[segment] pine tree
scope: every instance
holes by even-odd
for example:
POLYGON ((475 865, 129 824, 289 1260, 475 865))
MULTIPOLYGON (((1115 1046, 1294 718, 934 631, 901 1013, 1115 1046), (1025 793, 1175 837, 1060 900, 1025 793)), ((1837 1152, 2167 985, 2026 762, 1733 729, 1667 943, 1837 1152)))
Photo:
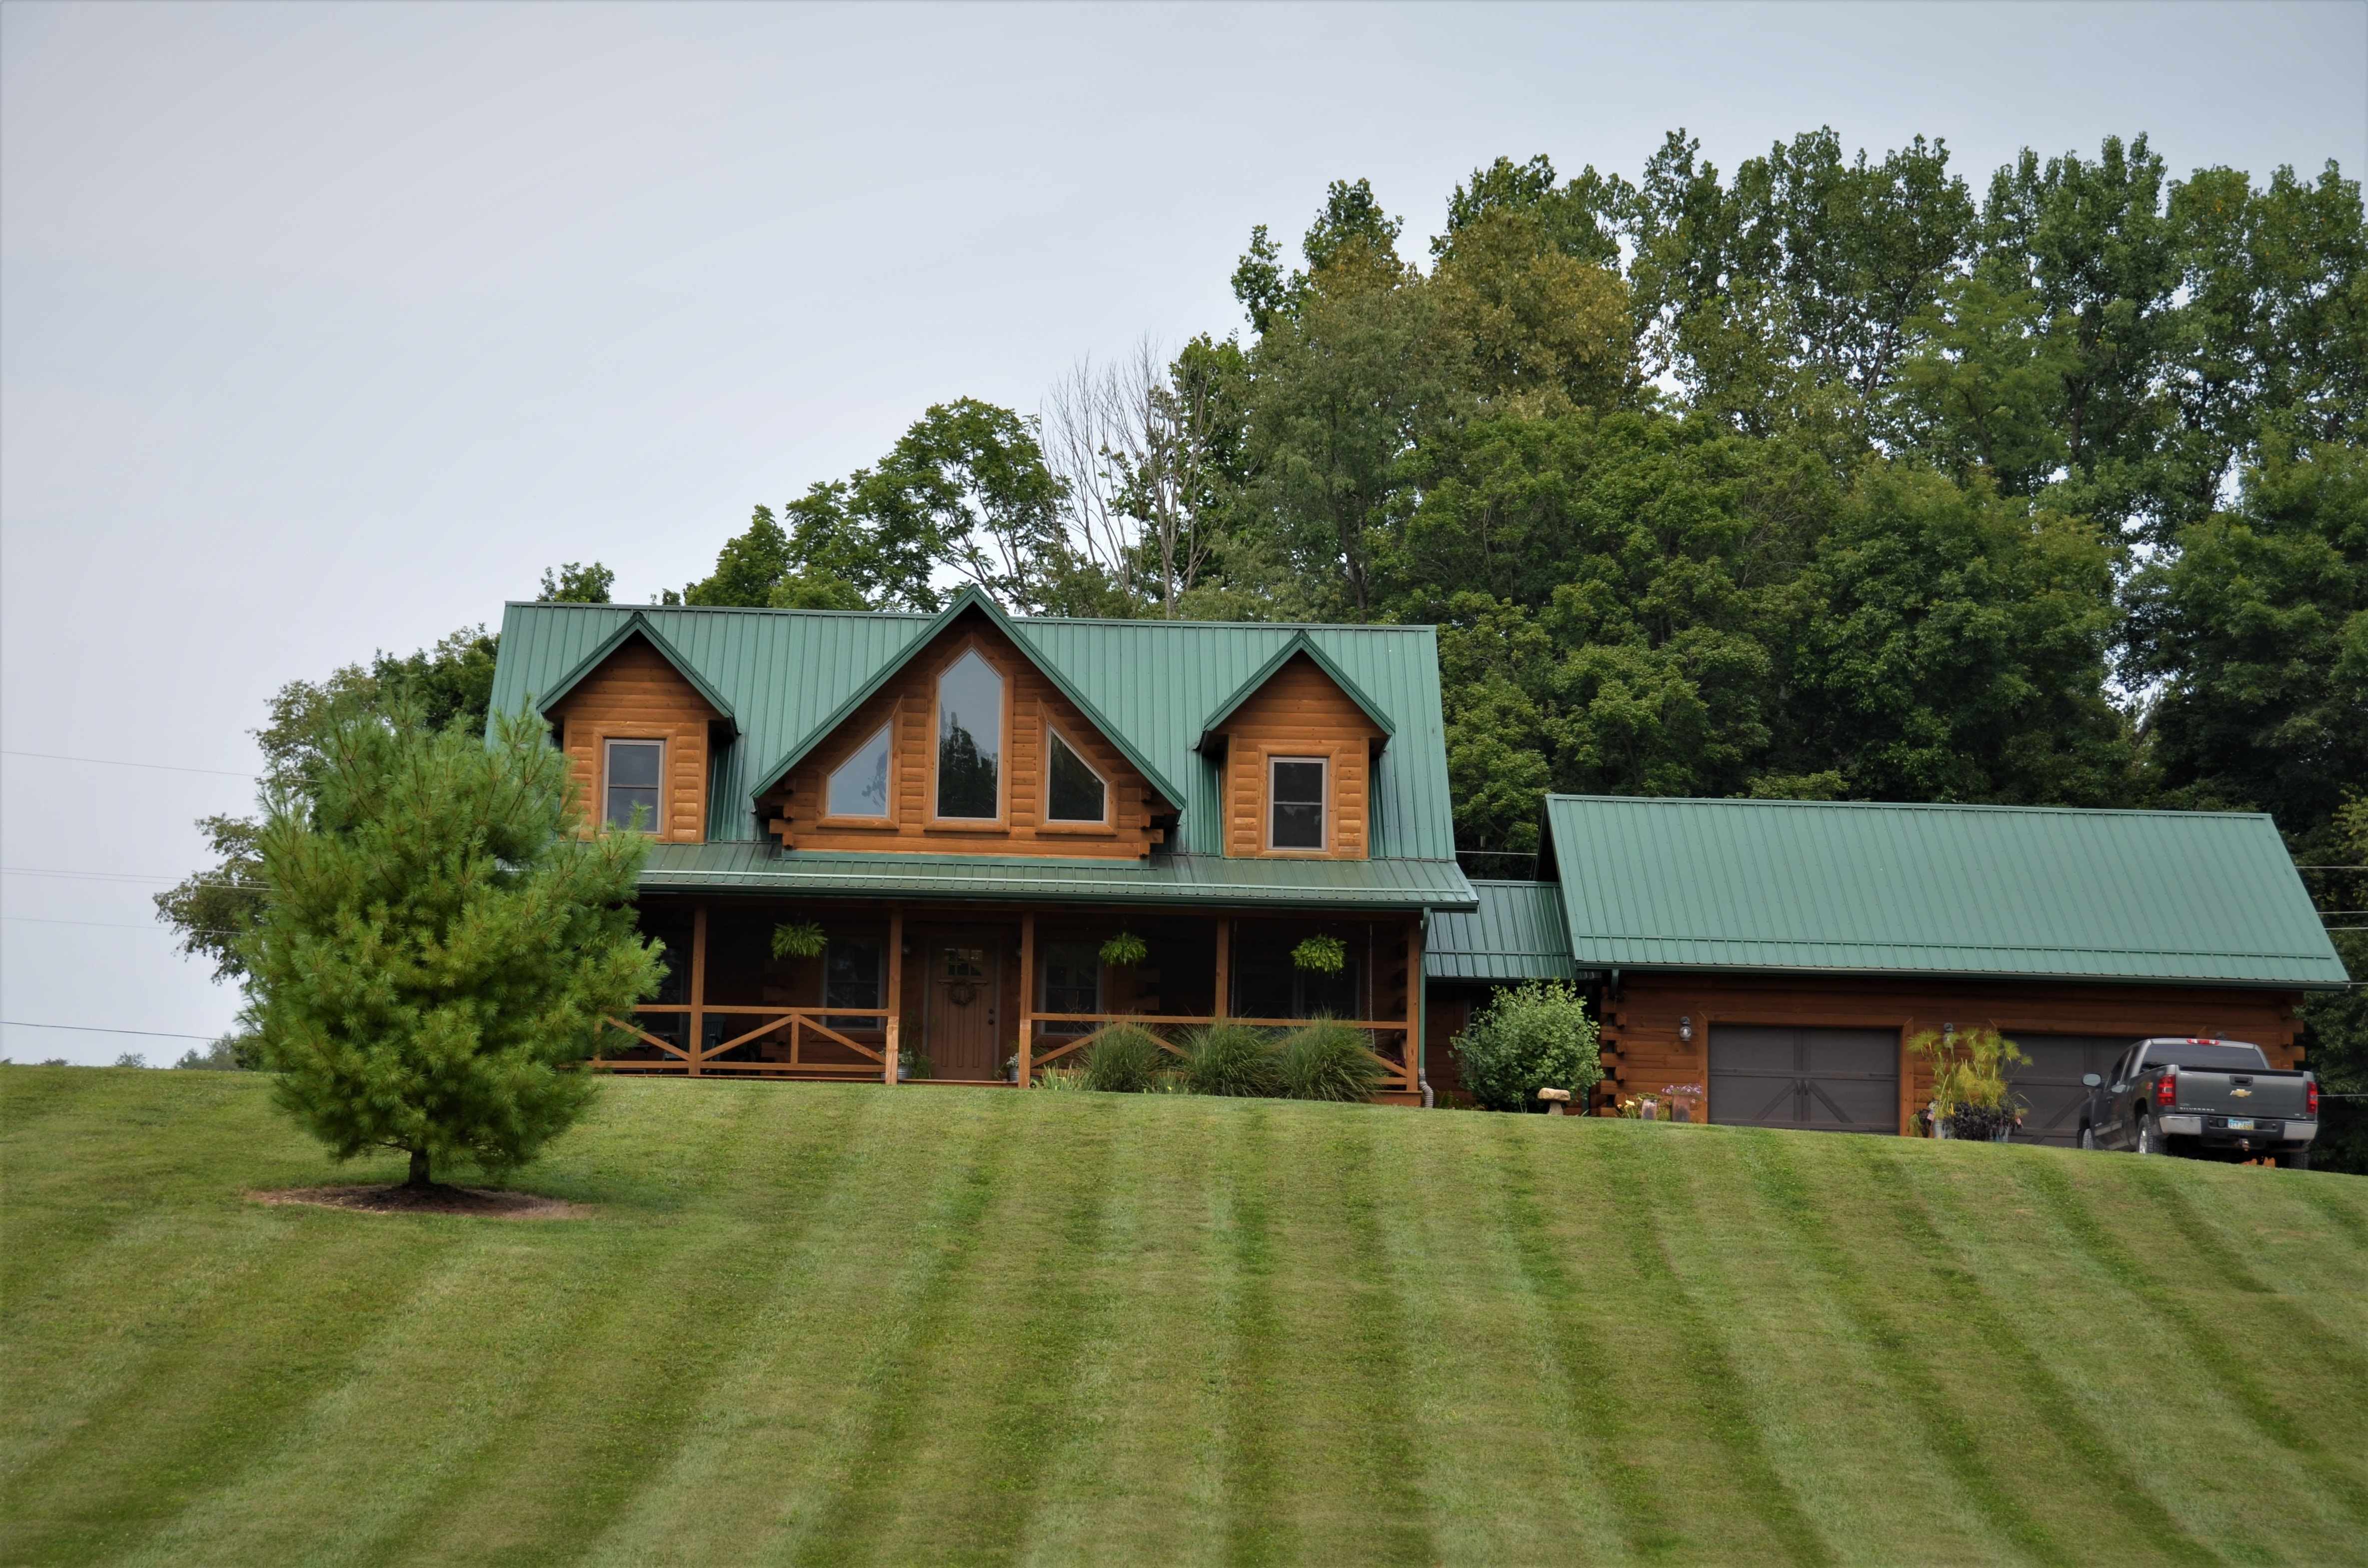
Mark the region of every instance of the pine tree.
POLYGON ((414 706, 385 713, 347 705, 323 725, 314 789, 275 796, 259 839, 268 904, 244 945, 263 1059, 278 1074, 277 1102, 341 1160, 381 1147, 408 1153, 410 1185, 427 1186, 434 1165, 462 1156, 493 1169, 529 1160, 588 1108, 598 1084, 569 1066, 591 1054, 604 1017, 623 1014, 658 984, 658 949, 637 933, 630 904, 648 840, 635 832, 579 836, 582 817, 566 757, 548 743, 548 727, 533 716, 496 716, 492 744, 460 724, 431 730, 414 706))

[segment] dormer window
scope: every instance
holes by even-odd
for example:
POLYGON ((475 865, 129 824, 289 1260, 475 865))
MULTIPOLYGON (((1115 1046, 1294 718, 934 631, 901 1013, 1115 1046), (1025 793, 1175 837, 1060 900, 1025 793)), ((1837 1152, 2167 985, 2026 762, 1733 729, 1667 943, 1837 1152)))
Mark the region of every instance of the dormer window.
POLYGON ((1048 741, 1047 821, 1062 823, 1099 824, 1107 822, 1107 783, 1061 735, 1048 727, 1045 733, 1048 741))
POLYGON ((826 813, 835 817, 883 818, 888 815, 888 776, 891 731, 884 725, 828 777, 826 813))
POLYGON ((975 650, 967 652, 940 676, 938 687, 939 744, 936 816, 942 818, 994 820, 1000 816, 1000 759, 1003 733, 1004 681, 975 650))
POLYGON ((1326 847, 1325 817, 1328 763, 1326 759, 1275 758, 1270 761, 1270 811, 1269 846, 1274 849, 1321 851, 1326 847))
POLYGON ((664 743, 659 741, 611 739, 606 744, 606 793, 604 820, 610 827, 630 828, 655 835, 660 832, 659 803, 664 743))

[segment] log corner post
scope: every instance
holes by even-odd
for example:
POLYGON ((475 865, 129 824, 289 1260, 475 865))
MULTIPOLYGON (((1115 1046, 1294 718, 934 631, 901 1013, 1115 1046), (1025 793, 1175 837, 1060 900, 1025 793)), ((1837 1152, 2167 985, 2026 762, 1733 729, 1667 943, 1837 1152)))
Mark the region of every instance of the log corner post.
POLYGON ((1022 914, 1020 936, 1020 991, 1019 1010, 1019 1030, 1014 1083, 1022 1089, 1030 1086, 1036 966, 1035 950, 1035 917, 1030 912, 1022 914))
POLYGON ((709 905, 703 900, 694 906, 691 971, 689 988, 688 1075, 699 1076, 705 1050, 704 1026, 705 986, 709 918, 709 905))
POLYGON ((902 909, 892 909, 890 915, 885 1003, 888 1010, 883 1057, 883 1082, 892 1086, 898 1082, 903 986, 904 918, 902 909))

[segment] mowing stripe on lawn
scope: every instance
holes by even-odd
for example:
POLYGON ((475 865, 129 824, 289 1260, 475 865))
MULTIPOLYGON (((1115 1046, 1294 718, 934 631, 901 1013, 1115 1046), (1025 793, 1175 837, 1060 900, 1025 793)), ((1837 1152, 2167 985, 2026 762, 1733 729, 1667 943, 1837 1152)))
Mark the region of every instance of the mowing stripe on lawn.
POLYGON ((1742 1129, 1736 1134, 1744 1142, 1746 1168, 1761 1200, 1783 1221, 1877 1363, 1896 1401, 1918 1417, 1930 1448, 1990 1528, 2020 1552, 2044 1562, 2071 1564, 2078 1562, 2015 1498, 1985 1459, 1978 1437, 1964 1415, 1948 1401, 1911 1346, 1914 1338, 1896 1324, 1878 1303, 1854 1257, 1833 1241, 1824 1211, 1796 1168, 1780 1134, 1759 1129, 1742 1129))
MULTIPOLYGON (((1588 1471, 1612 1507, 1622 1541, 1632 1556, 1667 1556, 1683 1543, 1647 1471, 1626 1459, 1627 1413, 1602 1372, 1613 1364, 1591 1322, 1586 1298, 1557 1249, 1539 1195, 1536 1146, 1524 1120, 1508 1118, 1491 1131, 1490 1149, 1498 1178, 1497 1197, 1499 1219, 1508 1236, 1526 1288, 1543 1310, 1551 1326, 1551 1369, 1584 1434, 1588 1471)), ((1600 1182, 1600 1152, 1591 1143, 1573 1149, 1591 1157, 1577 1161, 1600 1182)))
POLYGON ((2368 1216, 2339 1198, 2333 1183, 2315 1178, 2299 1183, 2299 1196, 2312 1208, 2341 1230, 2358 1250, 2368 1251, 2368 1216))
POLYGON ((1269 1174, 1273 1162, 1271 1114, 1265 1106, 1252 1106, 1225 1139, 1217 1162, 1221 1233, 1227 1266, 1226 1363, 1224 1388, 1225 1561, 1240 1568, 1253 1568, 1294 1558, 1294 1524, 1281 1512, 1272 1484, 1278 1469, 1276 1378, 1285 1347, 1285 1332, 1273 1297, 1278 1261, 1270 1201, 1258 1177, 1269 1174))
POLYGON ((1632 1264, 1647 1294, 1641 1305, 1675 1331, 1681 1363, 1700 1409, 1708 1415, 1710 1434, 1725 1452, 1729 1467, 1725 1479, 1754 1521, 1768 1530, 1787 1559, 1798 1564, 1830 1564, 1836 1558, 1774 1465, 1746 1390, 1748 1385, 1723 1342, 1720 1331, 1672 1265, 1664 1229, 1680 1181, 1668 1140, 1620 1136, 1601 1140, 1617 1211, 1642 1222, 1621 1226, 1632 1264))
POLYGON ((575 1312, 591 1366, 563 1355, 547 1359, 500 1419, 487 1422, 468 1454, 416 1506, 402 1530, 387 1532, 361 1562, 399 1562, 429 1556, 520 1562, 573 1561, 611 1527, 658 1476, 707 1402, 710 1390, 756 1330, 760 1309, 811 1224, 817 1197, 837 1170, 860 1120, 845 1103, 823 1106, 799 1124, 798 1134, 814 1142, 783 1149, 759 1091, 738 1085, 693 1108, 717 1128, 693 1185, 704 1191, 763 1191, 779 1202, 780 1221, 758 1230, 733 1223, 635 1226, 575 1312))
POLYGON ((963 1268, 981 1238, 981 1224, 996 1197, 997 1178, 1010 1145, 984 1118, 968 1147, 943 1151, 942 1185, 915 1233, 915 1270, 910 1289, 900 1290, 892 1328, 865 1373, 874 1400, 854 1457, 820 1508, 814 1527, 799 1542, 791 1561, 801 1565, 850 1563, 871 1557, 880 1546, 902 1496, 922 1482, 911 1474, 911 1451, 932 1381, 937 1349, 946 1332, 949 1307, 963 1285, 963 1268))
POLYGON ((1363 1418, 1361 1465, 1366 1473, 1365 1501, 1375 1519, 1380 1538, 1366 1544, 1366 1560, 1429 1563, 1437 1555, 1419 1487, 1424 1443, 1412 1414, 1412 1392, 1405 1351, 1406 1326, 1393 1270, 1377 1188, 1373 1114, 1352 1110, 1336 1113, 1340 1118, 1326 1143, 1338 1168, 1338 1209, 1349 1256, 1349 1315, 1357 1348, 1344 1359, 1360 1376, 1355 1406, 1363 1418))
MULTIPOLYGON (((2022 1162, 2015 1174, 2041 1199, 2098 1267, 2176 1332, 2188 1346, 2190 1366, 2202 1369, 2257 1432, 2303 1460, 2334 1492, 2339 1505, 2357 1520, 2368 1520, 2368 1489, 2290 1418, 2262 1386, 2237 1363, 2224 1338, 2197 1319, 2194 1313, 2098 1224, 2057 1168, 2034 1162, 2022 1162)), ((2160 1178, 2142 1170, 2137 1178, 2154 1196, 2164 1196, 2160 1178)))
POLYGON ((279 1429, 324 1392, 343 1380, 358 1349, 408 1309, 421 1281, 439 1265, 459 1237, 440 1234, 424 1245, 368 1218, 317 1210, 284 1216, 292 1238, 249 1275, 245 1290, 217 1295, 144 1365, 141 1380, 117 1385, 66 1437, 13 1481, 0 1522, 0 1562, 88 1562, 131 1550, 196 1500, 226 1485, 276 1442, 279 1429))
POLYGON ((2100 1497, 2137 1534, 2171 1560, 2202 1564, 2221 1563, 2225 1559, 2182 1529, 2169 1509, 2148 1491, 2063 1384, 2005 1315, 1932 1215, 1914 1174, 1892 1149, 1876 1147, 1874 1140, 1861 1140, 1851 1152, 1871 1186, 1886 1200, 1907 1241, 1948 1297, 1954 1319, 1968 1325, 1996 1362, 2021 1384, 2024 1395, 2044 1418, 2052 1436, 2091 1478, 2087 1494, 2100 1497))

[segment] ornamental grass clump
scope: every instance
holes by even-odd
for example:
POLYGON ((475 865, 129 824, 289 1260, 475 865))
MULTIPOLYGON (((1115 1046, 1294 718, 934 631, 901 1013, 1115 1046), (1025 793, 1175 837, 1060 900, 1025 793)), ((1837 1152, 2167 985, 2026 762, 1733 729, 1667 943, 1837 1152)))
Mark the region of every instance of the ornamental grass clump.
POLYGON ((1277 1060, 1285 1095, 1293 1099, 1343 1102, 1370 1100, 1388 1070, 1367 1050, 1363 1032, 1334 1020, 1321 1017, 1290 1035, 1282 1043, 1277 1060))
POLYGON ((1247 1097, 1279 1097, 1284 1091, 1277 1044, 1266 1030, 1224 1020, 1193 1030, 1182 1040, 1186 1079, 1194 1093, 1212 1096, 1247 1097))
POLYGON ((1163 1048, 1158 1039, 1138 1025, 1121 1022, 1104 1030, 1087 1050, 1082 1070, 1086 1088, 1110 1093, 1141 1093, 1152 1091, 1162 1067, 1163 1048))
POLYGON ((1966 1141, 1991 1141, 2005 1138, 2020 1121, 2025 1104, 2012 1093, 2005 1073, 2009 1065, 2028 1064, 2029 1057, 1994 1028, 1985 1027, 1964 1030, 1925 1030, 1908 1039, 1909 1053, 1931 1062, 1934 1079, 1932 1098, 1937 1110, 1936 1134, 1966 1141))
POLYGON ((1457 1043, 1456 1057, 1465 1087, 1484 1108, 1509 1112, 1541 1110, 1536 1092, 1545 1086, 1569 1090, 1574 1107, 1584 1106, 1601 1076, 1598 1028, 1577 993, 1564 984, 1531 983, 1500 991, 1495 1000, 1474 1018, 1457 1043))

